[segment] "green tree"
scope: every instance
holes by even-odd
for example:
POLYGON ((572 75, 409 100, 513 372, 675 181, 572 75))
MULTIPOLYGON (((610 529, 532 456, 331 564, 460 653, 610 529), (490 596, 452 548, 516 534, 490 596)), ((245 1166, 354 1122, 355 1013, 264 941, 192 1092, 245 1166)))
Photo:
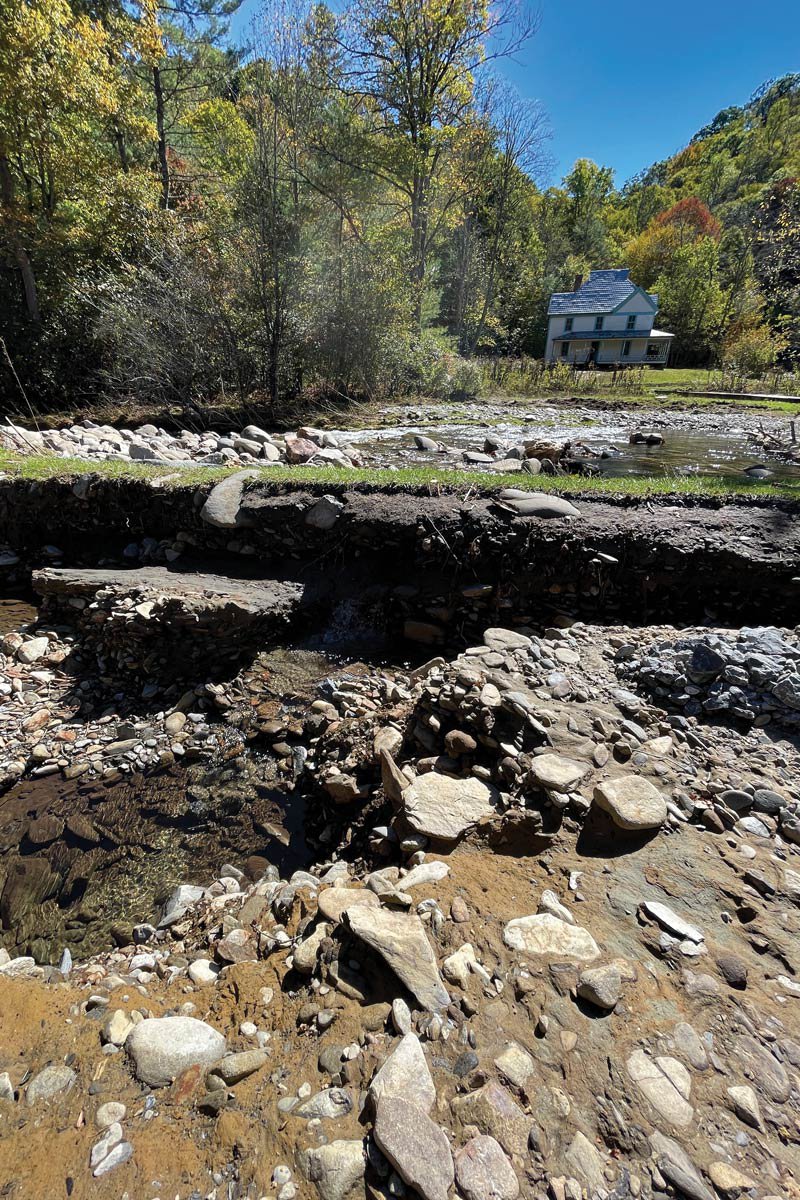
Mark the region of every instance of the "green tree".
POLYGON ((491 61, 514 53, 534 31, 534 23, 510 0, 489 6, 488 0, 366 0, 350 10, 338 36, 347 58, 346 89, 362 99, 375 114, 374 168, 399 191, 409 231, 409 271, 416 324, 421 324, 430 253, 445 219, 449 218, 465 190, 458 164, 459 152, 465 157, 470 137, 475 132, 473 103, 476 73, 485 71, 491 61))

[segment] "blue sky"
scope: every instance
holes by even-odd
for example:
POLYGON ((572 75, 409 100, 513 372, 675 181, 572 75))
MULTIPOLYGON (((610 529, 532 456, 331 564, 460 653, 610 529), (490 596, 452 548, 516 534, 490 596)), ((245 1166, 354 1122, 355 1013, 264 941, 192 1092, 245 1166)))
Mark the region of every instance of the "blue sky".
MULTIPOLYGON (((514 61, 500 68, 525 97, 541 100, 553 128, 550 150, 555 165, 549 182, 558 182, 577 157, 587 157, 615 169, 618 186, 640 169, 682 147, 695 131, 726 106, 743 103, 764 80, 800 69, 800 0, 669 0, 665 3, 631 0, 540 0, 541 24, 537 35, 514 61)), ((244 0, 233 29, 241 37, 259 6, 259 0, 244 0)))

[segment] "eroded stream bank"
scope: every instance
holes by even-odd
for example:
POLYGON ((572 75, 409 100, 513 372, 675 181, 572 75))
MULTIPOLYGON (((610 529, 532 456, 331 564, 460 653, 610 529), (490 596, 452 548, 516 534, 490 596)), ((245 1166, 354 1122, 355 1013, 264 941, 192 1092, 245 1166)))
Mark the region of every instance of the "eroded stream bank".
POLYGON ((796 624, 800 552, 792 505, 644 505, 581 500, 568 518, 532 499, 271 488, 232 476, 219 490, 87 477, 39 484, 0 480, 1 569, 22 591, 6 605, 0 659, 0 1175, 18 1200, 155 1196, 296 1200, 543 1200, 642 1200, 682 1193, 696 1200, 793 1200, 800 1175, 800 958, 800 646, 796 624))
POLYGON ((182 486, 174 480, 111 480, 90 475, 43 482, 0 480, 0 540, 8 545, 3 573, 17 591, 3 602, 8 701, 0 708, 1 780, 8 789, 0 805, 0 917, 9 945, 54 962, 63 943, 84 955, 127 935, 181 879, 201 880, 218 868, 226 851, 286 868, 308 865, 334 838, 308 784, 305 714, 322 685, 333 695, 379 664, 415 664, 437 652, 453 653, 497 625, 532 632, 582 619, 637 624, 700 620, 732 625, 792 620, 800 597, 800 535, 792 505, 639 504, 582 499, 572 519, 524 517, 489 497, 334 488, 288 488, 232 477, 216 488, 182 486))
POLYGON ((546 622, 560 610, 582 618, 638 622, 705 619, 708 614, 733 624, 764 618, 793 623, 797 609, 800 568, 800 507, 793 502, 753 501, 726 504, 707 500, 619 501, 582 497, 576 501, 581 516, 571 520, 527 519, 480 493, 454 494, 348 485, 290 486, 248 481, 245 473, 226 482, 227 495, 213 524, 203 514, 210 486, 182 486, 179 479, 109 479, 94 475, 40 482, 9 478, 0 480, 0 534, 21 560, 22 568, 55 562, 73 566, 96 566, 102 559, 129 564, 167 563, 173 570, 192 564, 233 576, 296 580, 311 599, 383 608, 389 634, 402 634, 407 620, 426 626, 431 643, 462 644, 494 622, 546 622))

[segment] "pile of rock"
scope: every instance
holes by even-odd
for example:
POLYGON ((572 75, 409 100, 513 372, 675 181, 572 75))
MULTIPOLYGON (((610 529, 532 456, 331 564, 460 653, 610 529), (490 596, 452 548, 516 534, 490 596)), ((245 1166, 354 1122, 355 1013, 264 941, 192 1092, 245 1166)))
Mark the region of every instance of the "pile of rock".
POLYGON ((710 632, 699 636, 675 637, 640 647, 630 644, 619 647, 616 656, 620 677, 634 681, 665 707, 681 709, 687 716, 726 716, 761 725, 773 720, 795 727, 800 726, 800 641, 797 636, 770 627, 746 628, 727 634, 710 632))
POLYGON ((281 435, 271 434, 255 425, 249 425, 239 432, 221 434, 213 431, 196 432, 185 429, 175 435, 150 423, 135 429, 120 429, 88 420, 57 430, 29 431, 8 422, 0 427, 0 447, 24 455, 45 455, 94 461, 141 462, 174 466, 185 464, 213 466, 267 466, 278 463, 303 464, 349 468, 362 464, 358 451, 348 445, 341 446, 335 435, 309 427, 281 435))

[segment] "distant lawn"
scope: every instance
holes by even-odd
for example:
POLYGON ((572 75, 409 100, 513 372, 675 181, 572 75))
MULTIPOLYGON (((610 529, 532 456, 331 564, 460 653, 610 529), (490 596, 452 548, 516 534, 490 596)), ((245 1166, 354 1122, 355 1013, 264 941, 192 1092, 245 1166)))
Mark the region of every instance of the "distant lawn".
MULTIPOLYGON (((731 477, 672 476, 658 477, 531 476, 526 473, 501 474, 496 472, 456 470, 441 466, 417 466, 393 470, 389 468, 351 469, 278 465, 252 468, 262 482, 292 485, 299 490, 308 485, 339 487, 359 485, 390 491, 426 488, 433 494, 466 493, 491 494, 508 487, 567 495, 648 498, 689 497, 716 499, 758 498, 800 501, 800 484, 751 482, 731 477)), ((110 479, 163 481, 164 488, 212 484, 242 468, 208 467, 199 466, 179 467, 112 461, 99 463, 48 456, 20 456, 0 449, 0 470, 15 477, 29 480, 66 479, 81 475, 96 475, 110 479)))
MULTIPOLYGON (((762 400, 752 399, 745 393, 730 393, 720 397, 682 396, 681 391, 707 391, 720 390, 720 373, 716 370, 689 368, 646 369, 641 373, 621 374, 616 379, 611 371, 578 372, 567 380, 552 381, 535 368, 530 372, 510 373, 505 381, 493 382, 487 373, 485 389, 486 396, 512 397, 533 403, 537 398, 553 401, 569 399, 590 405, 593 399, 625 406, 647 406, 677 408, 718 406, 800 414, 800 402, 790 399, 762 400)), ((764 381, 751 380, 747 391, 767 393, 776 390, 764 381)))

